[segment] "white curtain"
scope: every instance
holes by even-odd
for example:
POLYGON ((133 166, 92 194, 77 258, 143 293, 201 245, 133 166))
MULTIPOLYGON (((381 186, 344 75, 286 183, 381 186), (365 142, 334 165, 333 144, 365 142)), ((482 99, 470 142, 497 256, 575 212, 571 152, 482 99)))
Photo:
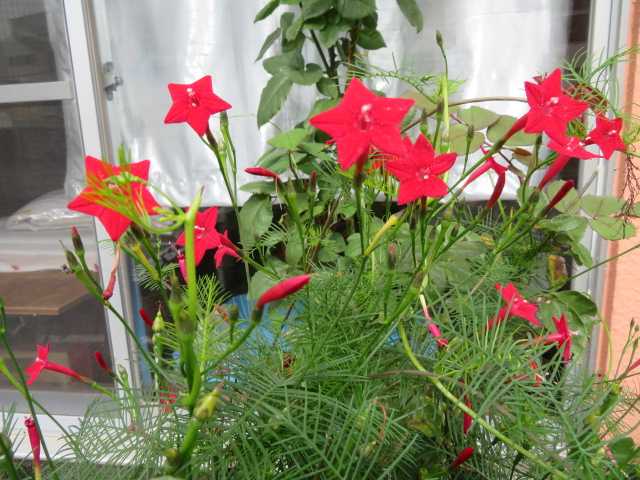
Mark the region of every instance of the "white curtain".
MULTIPOLYGON (((103 53, 107 51, 118 75, 124 80, 109 105, 114 146, 124 142, 136 159, 151 159, 151 180, 183 204, 189 203, 199 185, 205 185, 205 204, 229 205, 229 201, 213 157, 187 125, 163 125, 163 118, 170 105, 166 84, 170 82, 189 83, 206 74, 213 74, 215 92, 234 106, 229 114, 241 169, 254 164, 275 130, 271 125, 257 130, 255 116, 261 91, 269 77, 260 64, 253 62, 265 37, 277 27, 279 11, 266 20, 253 25, 253 18, 265 0, 135 0, 104 0, 104 8, 97 10, 107 17, 98 19, 103 53)), ((426 23, 420 35, 405 21, 394 0, 378 0, 379 26, 389 47, 371 53, 371 63, 391 69, 394 61, 400 68, 422 73, 442 71, 442 61, 434 40, 436 28, 441 31, 445 40, 452 78, 467 80, 455 97, 462 98, 484 96, 524 96, 523 81, 562 64, 567 52, 571 0, 419 0, 426 23)), ((285 107, 273 121, 279 128, 287 129, 304 118, 316 96, 315 88, 295 86, 285 107)), ((491 180, 486 176, 468 189, 468 198, 481 198, 492 190, 491 180)), ((522 113, 524 105, 498 103, 482 105, 513 116, 522 113)), ((395 82, 381 82, 376 86, 391 95, 401 94, 406 88, 395 82)), ((514 178, 508 182, 507 192, 514 193, 514 178)))

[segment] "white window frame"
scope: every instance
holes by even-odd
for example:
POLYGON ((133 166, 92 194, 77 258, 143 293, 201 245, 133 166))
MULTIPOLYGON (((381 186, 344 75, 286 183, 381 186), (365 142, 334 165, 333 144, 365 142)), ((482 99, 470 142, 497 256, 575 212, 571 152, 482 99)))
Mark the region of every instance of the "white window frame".
MULTIPOLYGON (((626 46, 629 22, 630 0, 591 0, 588 54, 592 58, 609 57, 623 50, 626 46)), ((599 195, 612 195, 616 156, 609 160, 602 159, 580 163, 578 182, 578 189, 588 194, 599 195)), ((587 292, 595 300, 599 307, 603 306, 604 268, 600 267, 590 271, 572 281, 572 289, 587 292)), ((582 243, 590 252, 595 264, 604 261, 608 255, 607 242, 589 228, 582 243)), ((600 328, 597 324, 592 331, 589 347, 589 354, 585 367, 592 371, 596 368, 600 334, 600 328)), ((624 64, 620 63, 613 71, 609 72, 609 80, 618 83, 618 92, 624 92, 624 64)), ((582 267, 575 272, 585 271, 582 267)), ((616 100, 622 101, 622 97, 616 100)))
MULTIPOLYGON (((85 154, 101 158, 103 152, 100 119, 97 106, 99 103, 98 76, 94 70, 89 31, 90 27, 86 0, 63 0, 64 17, 66 23, 73 77, 73 81, 68 80, 47 82, 12 84, 0 85, 0 105, 14 103, 65 100, 76 100, 79 116, 81 138, 85 154)), ((114 314, 105 309, 106 328, 113 364, 125 369, 130 378, 136 381, 135 366, 131 360, 130 349, 126 330, 114 314)), ((57 425, 46 415, 39 414, 38 418, 44 438, 53 456, 63 445, 62 438, 63 434, 57 425)), ((110 249, 98 248, 98 258, 103 285, 107 283, 114 255, 110 249)), ((119 274, 119 280, 116 284, 113 295, 110 300, 115 309, 120 312, 125 312, 126 298, 126 287, 122 288, 120 280, 125 277, 119 274)), ((32 453, 22 427, 15 430, 17 448, 15 454, 19 457, 28 457, 32 453)), ((55 415, 56 420, 66 429, 78 425, 82 417, 75 415, 55 415)), ((98 247, 103 240, 110 240, 107 232, 99 222, 94 222, 98 247)), ((88 362, 94 361, 89 357, 88 362)))

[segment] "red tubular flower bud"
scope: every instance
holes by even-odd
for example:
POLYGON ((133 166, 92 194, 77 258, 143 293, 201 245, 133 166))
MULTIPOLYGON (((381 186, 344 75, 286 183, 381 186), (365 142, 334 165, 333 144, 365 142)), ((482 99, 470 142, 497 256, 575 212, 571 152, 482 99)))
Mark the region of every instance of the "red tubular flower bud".
POLYGON ((101 369, 103 369, 107 374, 112 375, 113 373, 111 369, 108 365, 101 352, 97 351, 94 354, 96 362, 97 362, 101 369))
POLYGON ((525 114, 518 118, 514 123, 510 129, 506 134, 504 138, 505 142, 511 138, 515 134, 524 128, 527 123, 528 115, 529 114, 525 114))
POLYGON ((153 321, 144 308, 140 308, 139 310, 139 314, 140 316, 143 320, 145 324, 151 328, 153 327, 153 321))
POLYGON ((463 450, 460 453, 456 458, 449 468, 451 470, 457 469, 460 465, 467 461, 473 454, 474 452, 474 448, 472 447, 468 447, 463 450))
POLYGON ((40 453, 41 445, 41 441, 39 432, 36 423, 32 417, 27 417, 24 422, 25 426, 27 430, 29 441, 33 456, 33 460, 34 472, 36 474, 36 478, 40 478, 41 464, 40 453))
MULTIPOLYGON (((463 433, 466 435, 471 426, 473 422, 473 418, 468 414, 464 412, 463 425, 463 433)), ((465 404, 469 409, 473 409, 473 407, 471 402, 468 396, 465 396, 465 404)))
POLYGON ((76 255, 82 257, 84 254, 84 248, 82 240, 78 230, 75 226, 71 226, 71 233, 72 241, 76 255))
POLYGON ((103 292, 102 295, 103 300, 105 301, 109 300, 112 296, 114 291, 120 257, 120 248, 116 248, 115 256, 114 261, 107 286, 103 292))
POLYGON ((265 177, 272 178, 277 181, 281 180, 280 179, 279 175, 272 171, 266 168, 260 167, 250 167, 245 169, 245 172, 252 175, 265 177))
POLYGON ((551 180, 566 166, 570 159, 570 157, 566 155, 560 154, 556 159, 554 163, 548 168, 546 173, 538 186, 541 191, 547 183, 551 180))
POLYGON ((310 274, 305 274, 286 279, 277 284, 261 295, 256 304, 256 309, 260 310, 268 303, 285 298, 301 289, 308 284, 311 278, 310 274))
POLYGON ((568 180, 564 182, 564 183, 553 198, 551 200, 547 207, 548 210, 550 210, 556 206, 568 193, 571 189, 575 187, 575 184, 573 180, 568 180))

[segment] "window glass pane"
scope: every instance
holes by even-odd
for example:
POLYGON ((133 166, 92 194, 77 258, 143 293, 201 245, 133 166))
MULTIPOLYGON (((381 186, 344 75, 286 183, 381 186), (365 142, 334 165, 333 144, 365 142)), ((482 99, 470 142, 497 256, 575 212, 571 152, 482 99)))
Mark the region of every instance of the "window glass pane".
POLYGON ((1 0, 0 5, 0 84, 55 81, 61 78, 60 71, 68 61, 68 50, 60 47, 59 37, 65 37, 64 18, 62 14, 62 0, 1 0))
MULTIPOLYGON (((67 210, 66 205, 82 185, 69 182, 70 162, 80 165, 82 156, 76 105, 72 100, 32 103, 0 104, 0 150, 2 154, 2 174, 0 178, 0 297, 4 300, 7 316, 7 332, 11 346, 23 371, 35 358, 37 345, 50 345, 49 361, 63 365, 102 384, 111 385, 110 377, 99 368, 94 359, 94 351, 100 351, 110 363, 110 358, 104 308, 99 302, 89 295, 83 285, 63 268, 66 261, 61 242, 71 249, 70 228, 77 225, 83 240, 89 269, 99 278, 98 248, 93 220, 89 217, 67 210)), ((44 371, 32 386, 36 396, 51 412, 61 414, 80 414, 94 396, 94 391, 86 385, 59 373, 44 371)), ((0 376, 0 409, 14 402, 24 411, 25 406, 4 378, 0 376)), ((7 25, 6 14, 16 12, 6 8, 8 4, 21 5, 23 3, 1 1, 0 6, 0 25, 7 25)), ((0 357, 7 365, 11 365, 7 350, 0 346, 0 357)), ((66 37, 62 37, 62 46, 67 49, 66 37)))

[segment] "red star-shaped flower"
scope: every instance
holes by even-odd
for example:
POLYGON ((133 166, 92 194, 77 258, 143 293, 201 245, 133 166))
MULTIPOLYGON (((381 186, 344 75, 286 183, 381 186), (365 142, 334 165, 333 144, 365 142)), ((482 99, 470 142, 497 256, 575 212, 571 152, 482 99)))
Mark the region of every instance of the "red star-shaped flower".
POLYGON ((231 105, 213 93, 212 84, 212 77, 208 75, 190 84, 179 84, 169 83, 168 87, 173 103, 164 120, 165 123, 178 123, 187 122, 201 137, 205 134, 208 128, 208 122, 211 115, 230 109, 231 105))
POLYGON ((602 115, 596 116, 596 127, 589 133, 585 139, 585 144, 597 144, 601 150, 604 157, 609 159, 615 151, 625 152, 626 146, 620 135, 623 122, 622 118, 617 118, 610 120, 602 115))
POLYGON ((400 123, 415 101, 409 99, 380 97, 369 91, 358 78, 353 78, 348 85, 341 103, 337 106, 313 117, 309 120, 310 124, 331 136, 337 145, 338 159, 341 168, 345 171, 367 154, 372 146, 383 152, 391 154, 402 154, 404 150, 400 130, 400 123))
POLYGON ((546 336, 545 339, 545 343, 548 344, 557 343, 559 348, 563 348, 563 358, 564 362, 568 362, 571 358, 572 337, 573 333, 569 330, 566 317, 563 313, 560 317, 561 318, 551 317, 556 327, 557 332, 546 336))
POLYGON ((159 206, 143 182, 147 180, 150 162, 146 160, 118 167, 90 156, 86 156, 85 161, 87 187, 67 205, 69 209, 97 217, 101 222, 113 241, 117 241, 133 221, 114 209, 109 208, 104 204, 114 201, 104 196, 104 190, 112 190, 115 194, 124 197, 123 201, 129 202, 135 211, 155 214, 155 209, 159 206))
POLYGON ((551 138, 548 145, 550 149, 558 153, 559 155, 547 170, 543 178, 538 186, 541 189, 565 167, 571 158, 588 159, 597 158, 597 155, 585 149, 586 143, 575 137, 567 137, 562 135, 555 138, 551 138))
POLYGON ((526 320, 536 327, 541 327, 542 325, 537 317, 538 306, 524 299, 512 282, 503 287, 501 284, 497 283, 495 287, 499 292, 506 305, 499 310, 497 317, 490 320, 487 325, 487 330, 492 328, 509 316, 515 316, 526 320))
MULTIPOLYGON (((239 259, 235 246, 228 237, 226 230, 223 234, 216 230, 217 217, 218 211, 216 207, 212 207, 202 212, 198 212, 196 216, 194 230, 194 253, 196 265, 199 265, 207 250, 218 249, 215 256, 216 267, 220 267, 224 256, 229 255, 239 259)), ((178 262, 183 276, 186 280, 186 266, 183 254, 178 256, 178 262)), ((185 246, 185 235, 183 231, 176 241, 176 245, 181 246, 185 246)))
MULTIPOLYGON (((493 192, 487 204, 487 208, 492 208, 500 197, 506 182, 506 172, 509 167, 498 164, 493 157, 488 157, 486 161, 479 167, 471 173, 463 187, 464 188, 479 177, 488 171, 493 170, 498 176, 493 192)), ((484 148, 482 152, 487 153, 484 148)))
POLYGON ((423 197, 432 197, 437 198, 446 195, 448 191, 448 184, 438 176, 449 170, 453 165, 457 157, 457 153, 448 153, 436 156, 432 146, 426 137, 420 135, 413 146, 408 138, 404 140, 406 152, 396 160, 387 163, 386 168, 399 180, 400 184, 398 195, 398 204, 402 205, 423 197))
POLYGON ((49 345, 37 345, 37 355, 35 361, 28 367, 24 370, 27 376, 27 384, 30 385, 35 382, 43 370, 47 370, 52 371, 66 375, 80 381, 84 381, 84 378, 80 374, 65 366, 52 362, 48 361, 49 345))
POLYGON ((553 137, 564 136, 567 128, 567 123, 581 115, 587 108, 589 104, 574 99, 563 92, 562 85, 562 75, 560 69, 556 69, 543 80, 538 83, 525 82, 525 91, 530 109, 527 115, 527 120, 524 130, 528 133, 545 133, 553 137))

